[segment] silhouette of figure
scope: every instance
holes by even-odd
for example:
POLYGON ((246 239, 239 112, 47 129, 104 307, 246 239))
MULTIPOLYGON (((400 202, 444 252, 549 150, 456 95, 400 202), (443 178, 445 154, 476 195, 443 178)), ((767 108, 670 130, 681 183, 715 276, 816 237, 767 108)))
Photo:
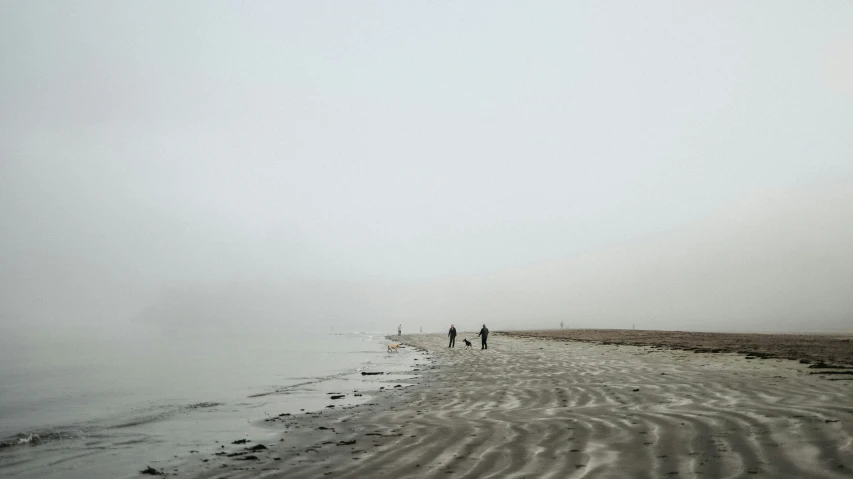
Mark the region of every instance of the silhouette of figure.
POLYGON ((563 328, 564 330, 564 323, 562 320, 560 324, 562 330, 563 328))
POLYGON ((398 336, 402 335, 401 334, 401 325, 398 325, 398 336))
POLYGON ((455 338, 457 334, 456 328, 452 323, 448 334, 448 335, 450 339, 449 346, 447 347, 451 348, 455 347, 455 338))
POLYGON ((485 324, 484 323, 480 331, 477 336, 480 336, 482 344, 481 349, 488 349, 487 343, 487 339, 489 331, 485 324))

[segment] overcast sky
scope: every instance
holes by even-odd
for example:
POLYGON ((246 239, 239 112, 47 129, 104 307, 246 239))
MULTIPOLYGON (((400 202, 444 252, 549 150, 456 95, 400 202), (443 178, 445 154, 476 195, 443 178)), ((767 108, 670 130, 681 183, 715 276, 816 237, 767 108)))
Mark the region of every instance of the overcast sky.
POLYGON ((391 330, 444 329, 452 322, 469 329, 485 322, 495 329, 556 326, 710 330, 852 330, 853 316, 853 2, 716 2, 68 2, 0 1, 0 323, 8 329, 83 330, 121 324, 235 325, 273 321, 311 329, 391 330))

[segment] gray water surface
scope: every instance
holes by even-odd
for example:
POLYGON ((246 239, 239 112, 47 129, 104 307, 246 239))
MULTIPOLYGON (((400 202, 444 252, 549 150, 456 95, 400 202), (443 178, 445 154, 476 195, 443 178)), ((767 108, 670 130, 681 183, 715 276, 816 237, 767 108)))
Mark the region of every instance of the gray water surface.
MULTIPOLYGON (((0 468, 7 477, 135 477, 147 463, 159 468, 174 467, 192 450, 205 450, 241 437, 274 440, 281 431, 259 425, 266 416, 322 409, 327 403, 327 393, 369 389, 371 380, 360 375, 361 370, 404 370, 410 355, 387 354, 383 335, 359 333, 333 334, 300 333, 283 327, 244 327, 195 331, 147 325, 134 325, 113 331, 68 336, 46 332, 34 338, 5 333, 0 341, 0 440, 6 447, 0 448, 0 468)), ((369 399, 348 394, 346 405, 369 399)))

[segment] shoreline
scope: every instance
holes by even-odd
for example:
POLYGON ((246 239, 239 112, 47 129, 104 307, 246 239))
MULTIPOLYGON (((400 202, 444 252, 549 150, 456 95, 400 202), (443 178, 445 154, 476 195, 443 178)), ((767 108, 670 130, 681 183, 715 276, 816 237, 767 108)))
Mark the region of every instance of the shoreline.
MULTIPOLYGON (((380 371, 365 371, 376 388, 360 390, 360 395, 368 399, 355 403, 343 404, 339 407, 320 406, 320 409, 297 414, 284 414, 261 420, 270 432, 277 431, 280 436, 272 442, 254 441, 250 438, 242 438, 229 444, 215 444, 213 456, 199 457, 202 463, 189 460, 180 465, 181 473, 201 478, 220 477, 222 473, 229 473, 233 477, 316 477, 315 473, 303 472, 299 466, 308 461, 323 448, 355 445, 359 434, 345 425, 350 421, 372 413, 392 411, 404 404, 412 395, 412 390, 423 386, 423 382, 429 382, 429 373, 440 366, 428 351, 406 340, 410 335, 397 336, 387 335, 388 342, 398 342, 403 345, 404 354, 417 355, 412 360, 413 366, 406 371, 383 371, 377 375, 370 374, 380 371), (216 469, 206 463, 220 461, 216 469), (291 461, 290 468, 278 467, 291 461)), ((400 434, 392 431, 367 434, 379 440, 400 434)))
MULTIPOLYGON (((225 370, 221 381, 209 383, 194 397, 164 398, 165 386, 151 394, 148 408, 136 409, 117 400, 115 410, 95 410, 94 419, 85 422, 59 421, 42 426, 7 428, 18 432, 0 438, 0 467, 6 475, 23 479, 36 478, 78 478, 91 477, 136 478, 148 467, 171 474, 184 474, 184 463, 192 463, 223 445, 242 438, 252 438, 268 444, 281 433, 273 426, 281 423, 270 419, 286 414, 298 415, 306 411, 329 411, 326 406, 333 405, 338 409, 345 409, 374 399, 368 391, 384 386, 376 381, 384 376, 362 375, 360 371, 384 371, 391 380, 407 381, 410 369, 419 367, 410 354, 385 354, 385 337, 376 334, 352 333, 333 337, 321 345, 330 351, 316 348, 295 358, 314 363, 302 365, 293 361, 281 364, 281 359, 295 359, 288 351, 281 355, 257 354, 253 360, 239 359, 245 363, 254 365, 258 360, 280 365, 268 367, 274 373, 251 376, 248 370, 246 379, 235 381, 227 377, 231 371, 225 370), (335 350, 333 362, 323 358, 335 350), (344 396, 331 400, 332 395, 344 396)), ((54 411, 54 417, 65 418, 59 413, 54 411)))
POLYGON ((730 477, 747 475, 761 477, 849 477, 853 471, 853 381, 833 381, 809 373, 808 365, 785 360, 753 361, 738 355, 685 351, 636 346, 492 335, 488 350, 448 349, 444 335, 417 334, 391 338, 417 350, 428 365, 415 372, 411 386, 396 388, 394 379, 367 404, 323 414, 307 414, 273 426, 280 429, 278 442, 257 451, 245 451, 256 443, 221 447, 223 455, 198 457, 200 461, 181 468, 182 473, 201 478, 282 477, 673 477, 730 477))

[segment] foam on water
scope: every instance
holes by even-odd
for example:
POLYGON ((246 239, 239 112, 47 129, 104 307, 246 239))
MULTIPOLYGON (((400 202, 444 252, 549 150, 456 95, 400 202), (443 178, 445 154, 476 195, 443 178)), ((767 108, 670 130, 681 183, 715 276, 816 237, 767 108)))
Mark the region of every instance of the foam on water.
POLYGON ((25 435, 27 434, 20 434, 16 435, 16 438, 0 442, 0 447, 8 447, 16 445, 20 445, 29 444, 35 445, 41 442, 41 438, 39 434, 33 434, 25 435))

